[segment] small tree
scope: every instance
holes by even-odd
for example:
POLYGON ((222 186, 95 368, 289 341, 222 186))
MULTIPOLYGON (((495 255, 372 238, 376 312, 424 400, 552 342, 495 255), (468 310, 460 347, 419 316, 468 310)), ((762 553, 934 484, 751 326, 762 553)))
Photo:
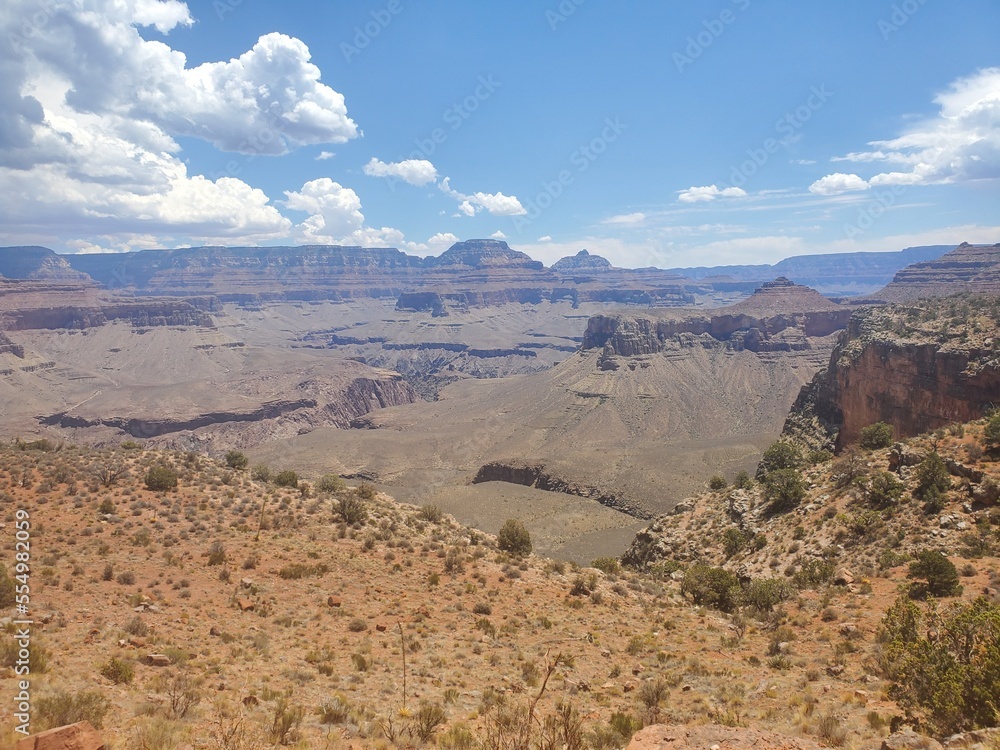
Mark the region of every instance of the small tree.
POLYGON ((929 504, 931 510, 939 510, 942 505, 943 494, 951 487, 951 480, 945 463, 936 452, 930 452, 918 466, 915 474, 918 485, 914 491, 914 495, 929 504))
POLYGON ((904 491, 904 484, 897 479, 892 473, 883 471, 877 473, 870 478, 864 486, 865 497, 868 504, 877 509, 888 507, 897 503, 904 491))
POLYGON ((367 520, 367 510, 364 499, 357 495, 345 495, 336 501, 335 510, 345 524, 351 525, 363 523, 367 520))
POLYGON ((345 482, 338 476, 334 474, 325 474, 317 481, 316 486, 317 491, 327 494, 335 494, 344 490, 346 486, 345 482))
POLYGON ((893 438, 893 429, 891 425, 885 422, 878 422, 861 429, 859 444, 864 450, 875 450, 888 447, 892 444, 893 438))
POLYGON ((769 503, 771 512, 784 512, 792 509, 805 497, 805 487, 801 475, 796 469, 784 468, 769 472, 764 479, 763 495, 769 503))
POLYGON ((502 550, 519 557, 529 555, 532 550, 532 544, 529 532, 523 523, 517 519, 508 519, 501 528, 498 535, 498 547, 502 550))
POLYGON ((151 468, 147 473, 145 479, 145 484, 148 489, 152 491, 168 491, 176 488, 178 484, 178 478, 176 472, 164 465, 159 465, 151 468))
POLYGON ((913 578, 923 579, 927 582, 912 587, 912 592, 914 596, 928 595, 936 597, 956 596, 961 593, 962 587, 959 583, 959 576, 956 567, 942 552, 934 550, 924 550, 916 554, 916 559, 910 563, 908 577, 913 578))
POLYGON ((720 475, 715 475, 709 479, 709 488, 714 491, 725 489, 727 487, 727 483, 724 477, 720 475))
POLYGON ((681 593, 691 599, 695 604, 713 606, 724 612, 731 612, 737 605, 739 600, 740 586, 736 576, 722 568, 709 566, 702 564, 691 565, 685 573, 681 586, 681 593))
POLYGON ((762 476, 777 470, 796 469, 800 468, 803 462, 801 450, 796 445, 784 440, 779 440, 771 445, 764 453, 758 469, 758 476, 762 476))
POLYGON ((275 475, 274 480, 275 484, 281 487, 294 488, 298 488, 299 478, 296 472, 292 470, 283 470, 275 475))
POLYGON ((1000 411, 992 414, 989 418, 983 432, 984 438, 984 443, 986 447, 993 449, 1000 447, 1000 411))
POLYGON ((245 470, 249 464, 249 458, 243 453, 236 450, 231 450, 226 454, 225 459, 228 466, 233 469, 238 470, 245 470))

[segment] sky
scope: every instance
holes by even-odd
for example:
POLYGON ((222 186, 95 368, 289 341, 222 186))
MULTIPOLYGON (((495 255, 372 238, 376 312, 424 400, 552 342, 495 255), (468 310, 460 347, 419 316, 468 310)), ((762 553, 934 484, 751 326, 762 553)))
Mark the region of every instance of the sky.
POLYGON ((834 4, 795 0, 507 0, 340 0, 4 0, 0 19, 0 245, 43 245, 60 252, 112 252, 177 246, 338 244, 396 248, 418 255, 437 255, 461 239, 494 237, 546 263, 586 248, 626 267, 771 263, 796 254, 896 250, 915 245, 1000 241, 1000 4, 995 0, 844 0, 834 4))

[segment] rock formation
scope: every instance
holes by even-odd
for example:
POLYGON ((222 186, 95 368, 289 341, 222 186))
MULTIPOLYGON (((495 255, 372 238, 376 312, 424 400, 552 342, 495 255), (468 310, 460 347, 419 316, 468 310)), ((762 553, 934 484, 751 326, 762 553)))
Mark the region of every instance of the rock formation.
POLYGON ((893 425, 898 437, 907 437, 951 424, 979 419, 998 399, 1000 392, 1000 337, 996 322, 997 298, 925 301, 917 305, 864 309, 855 313, 832 354, 829 366, 804 387, 793 407, 785 428, 788 434, 808 433, 811 425, 827 433, 839 449, 856 441, 862 428, 881 420, 893 425))
POLYGON ((106 746, 99 732, 86 720, 78 723, 56 728, 21 739, 17 744, 17 750, 105 750, 106 746))
POLYGON ((574 256, 567 256, 562 258, 551 266, 551 270, 561 274, 570 274, 580 272, 587 272, 607 270, 612 268, 612 264, 606 259, 598 255, 592 255, 585 249, 580 251, 574 256))
POLYGON ((973 245, 963 243, 955 249, 939 258, 913 264, 899 271, 886 287, 872 295, 874 299, 890 302, 904 302, 922 298, 952 294, 959 292, 990 294, 1000 294, 1000 243, 993 245, 973 245))

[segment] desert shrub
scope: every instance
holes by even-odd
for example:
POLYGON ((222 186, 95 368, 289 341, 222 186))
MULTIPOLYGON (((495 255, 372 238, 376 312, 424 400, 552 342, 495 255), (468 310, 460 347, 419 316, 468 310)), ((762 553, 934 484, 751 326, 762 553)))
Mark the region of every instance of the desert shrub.
POLYGON ((731 526, 724 531, 722 537, 723 548, 727 558, 733 557, 744 549, 753 538, 737 526, 731 526))
POLYGON ((422 702, 413 718, 413 730, 419 741, 425 743, 429 741, 438 727, 446 721, 446 711, 440 703, 422 702))
POLYGON ((173 719, 184 719, 192 708, 196 706, 201 700, 201 694, 198 681, 193 678, 185 671, 171 671, 158 675, 151 681, 151 686, 158 692, 162 693, 166 699, 166 707, 167 715, 173 719))
POLYGON ((638 690, 638 699, 646 709, 648 715, 651 723, 656 724, 659 719, 660 707, 663 702, 669 695, 669 685, 661 678, 645 680, 638 690))
POLYGON ((763 479, 763 495, 769 504, 770 512, 784 512, 792 509, 805 497, 805 487, 800 473, 794 468, 781 468, 769 472, 763 479))
POLYGON ((148 634, 150 629, 149 627, 140 615, 136 615, 123 628, 125 632, 133 636, 142 637, 148 634))
POLYGON ((796 586, 800 588, 813 588, 829 583, 835 573, 834 565, 831 561, 811 559, 801 565, 797 571, 793 574, 793 581, 796 586))
POLYGON ((100 691, 94 690, 73 693, 63 690, 57 690, 56 692, 37 698, 32 707, 37 729, 42 731, 83 721, 87 721, 98 730, 103 726, 103 720, 110 706, 110 702, 100 691))
POLYGON ((735 575, 721 568, 708 566, 703 564, 697 564, 690 567, 685 573, 681 586, 681 593, 691 599, 695 604, 711 606, 725 612, 731 612, 739 602, 740 588, 739 583, 735 575))
POLYGON ((317 713, 321 724, 326 724, 337 725, 344 724, 350 717, 350 705, 347 698, 342 694, 338 693, 331 699, 322 704, 317 709, 317 713))
POLYGON ((591 566, 609 575, 618 574, 621 570, 621 565, 619 559, 616 557, 598 557, 591 562, 591 566))
POLYGON ((792 597, 795 593, 795 589, 788 581, 777 578, 753 579, 742 592, 741 598, 744 604, 761 612, 770 612, 778 604, 792 597))
POLYGON ((134 572, 130 571, 126 571, 121 573, 117 576, 117 580, 119 584, 129 586, 135 584, 135 576, 134 572))
POLYGON ((922 550, 915 555, 915 560, 909 564, 908 578, 923 579, 924 583, 917 583, 912 586, 912 594, 918 597, 927 595, 937 597, 956 596, 961 593, 962 587, 959 583, 959 575, 956 567, 942 552, 934 550, 922 550))
POLYGON ((137 722, 132 729, 132 742, 130 746, 144 750, 173 750, 182 744, 180 740, 182 732, 182 726, 177 722, 161 716, 153 716, 137 722))
POLYGON ((843 518, 843 521, 846 526, 855 536, 865 538, 872 538, 884 528, 884 522, 880 513, 877 511, 869 509, 864 509, 843 518))
POLYGON ((437 746, 443 750, 473 750, 478 744, 475 736, 467 724, 463 722, 457 722, 451 724, 447 730, 438 736, 437 741, 437 746))
POLYGON ((366 631, 368 627, 367 623, 364 619, 360 618, 353 618, 348 625, 349 631, 354 632, 362 632, 366 631))
POLYGON ((734 479, 734 487, 741 489, 747 489, 752 486, 753 480, 747 471, 741 470, 734 479))
POLYGON ((843 489, 856 483, 869 472, 866 462, 856 450, 850 450, 834 463, 831 477, 837 489, 843 489))
POLYGON ((273 476, 272 470, 267 466, 263 464, 258 464, 253 467, 251 471, 251 478, 254 480, 264 482, 270 482, 273 476))
POLYGON ((172 469, 163 465, 160 465, 150 468, 145 477, 145 484, 148 489, 152 491, 168 491, 176 488, 178 484, 178 478, 176 472, 172 469))
POLYGON ((378 494, 376 489, 371 483, 363 482, 356 488, 355 492, 358 497, 364 500, 374 500, 378 494))
POLYGON ((232 450, 226 453, 225 460, 228 467, 237 470, 245 470, 249 464, 249 458, 243 453, 236 450, 232 450))
POLYGON ((500 529, 497 539, 499 549, 519 557, 529 555, 532 550, 532 544, 529 532, 523 523, 518 519, 508 519, 500 529))
POLYGON ((988 419, 983 432, 984 443, 986 447, 993 449, 1000 447, 1000 411, 992 414, 988 419))
POLYGON ((715 475, 710 478, 708 484, 709 488, 714 491, 725 489, 727 486, 727 482, 723 476, 719 475, 715 475))
POLYGON ((336 500, 335 512, 345 524, 351 525, 363 523, 367 520, 367 509, 364 501, 359 495, 346 495, 336 500))
POLYGON ((275 703, 270 734, 270 738, 273 743, 285 746, 289 745, 298 740, 299 728, 304 717, 304 707, 291 705, 288 697, 283 696, 275 703))
POLYGON ((996 696, 1000 694, 1000 606, 981 597, 970 603, 956 605, 943 612, 932 610, 925 616, 916 604, 901 596, 883 618, 878 634, 880 645, 878 664, 884 677, 890 681, 889 694, 904 707, 923 709, 931 730, 942 736, 996 724, 996 696))
POLYGON ((0 609, 5 609, 14 605, 15 602, 16 588, 14 579, 9 576, 4 565, 0 563, 0 609))
POLYGON ((296 580, 308 577, 321 577, 328 573, 330 569, 329 565, 325 563, 319 563, 315 565, 308 565, 300 563, 294 563, 281 568, 278 573, 281 578, 287 580, 296 580))
POLYGON ((803 461, 801 450, 795 445, 787 441, 779 440, 772 444, 764 453, 758 468, 758 476, 761 477, 774 471, 796 469, 801 468, 803 461))
POLYGON ((134 678, 134 667, 131 662, 116 657, 112 657, 100 667, 100 674, 116 684, 131 684, 134 678))
POLYGON ((438 506, 431 504, 425 504, 420 509, 418 516, 420 519, 435 524, 440 523, 443 518, 443 511, 438 506))
POLYGON ((936 452, 931 452, 917 467, 915 474, 917 485, 913 492, 916 497, 935 507, 941 500, 943 495, 951 486, 951 480, 945 463, 936 452))
POLYGON ((224 564, 227 559, 227 555, 224 544, 220 541, 215 541, 210 546, 208 552, 208 565, 212 566, 224 564))
POLYGON ((880 471, 869 478, 863 485, 866 502, 874 508, 886 508, 898 502, 906 486, 890 472, 880 471))
POLYGON ((344 490, 346 486, 345 482, 338 476, 334 474, 325 474, 316 482, 316 488, 319 492, 327 494, 333 494, 338 493, 344 490))
MULTIPOLYGON (((51 653, 33 634, 28 651, 28 663, 29 673, 33 675, 46 672, 51 653)), ((17 641, 13 638, 9 638, 0 643, 0 667, 7 667, 13 669, 22 658, 24 654, 17 641)))
POLYGON ((299 483, 299 478, 297 473, 292 470, 284 470, 274 475, 274 483, 280 487, 293 488, 297 488, 299 483))
POLYGON ((863 428, 860 432, 859 444, 862 449, 869 450, 875 450, 889 447, 893 441, 893 430, 892 426, 885 422, 878 422, 863 428))
POLYGON ((486 602, 477 602, 473 608, 473 613, 479 615, 488 616, 492 614, 492 609, 490 604, 486 602))
POLYGON ((116 506, 110 497, 105 497, 102 501, 98 508, 98 512, 105 515, 113 515, 116 511, 116 506))

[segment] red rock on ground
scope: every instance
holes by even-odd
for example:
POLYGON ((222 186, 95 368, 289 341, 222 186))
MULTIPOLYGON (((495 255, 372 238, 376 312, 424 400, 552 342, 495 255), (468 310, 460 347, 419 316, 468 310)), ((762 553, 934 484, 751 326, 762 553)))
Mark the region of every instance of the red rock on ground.
POLYGON ((100 733, 87 721, 52 729, 20 740, 16 745, 16 750, 105 750, 106 746, 100 733))

